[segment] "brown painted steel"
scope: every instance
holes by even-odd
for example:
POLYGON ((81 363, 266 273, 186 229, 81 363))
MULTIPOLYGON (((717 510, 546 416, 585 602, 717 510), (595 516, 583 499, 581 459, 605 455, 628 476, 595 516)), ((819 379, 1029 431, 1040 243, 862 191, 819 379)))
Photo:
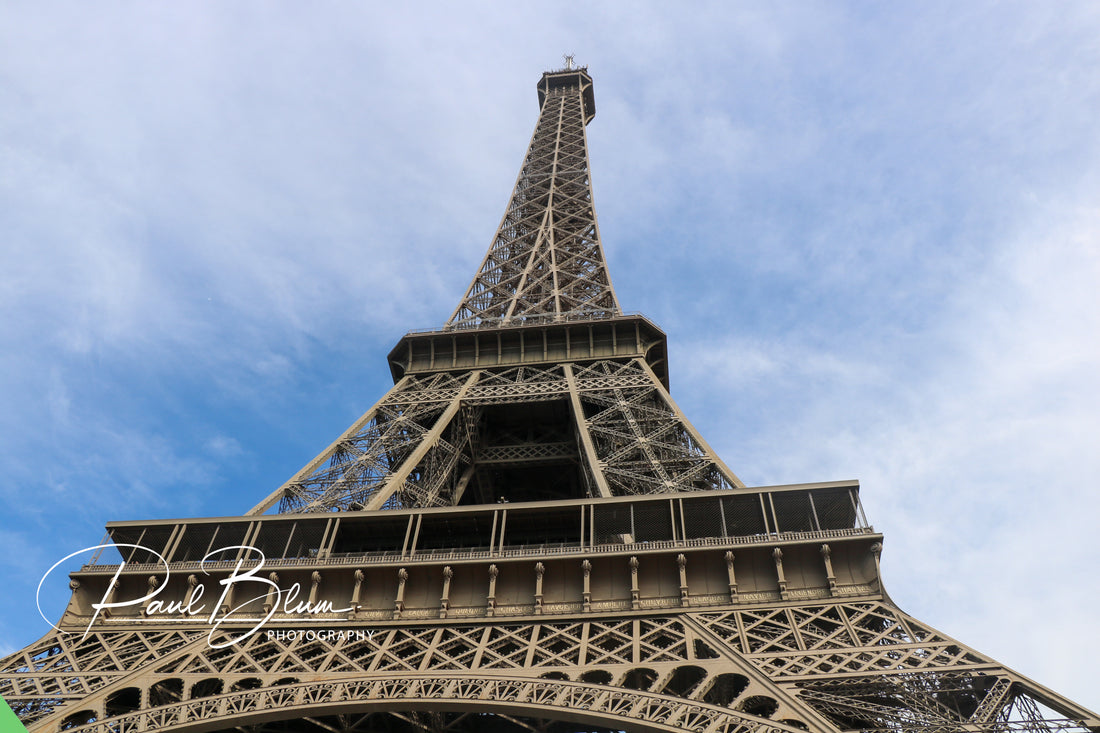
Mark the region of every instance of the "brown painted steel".
POLYGON ((669 396, 665 335, 644 317, 623 315, 608 276, 593 205, 585 127, 596 111, 591 77, 571 64, 539 81, 540 116, 505 215, 468 291, 442 330, 408 334, 388 356, 396 386, 323 452, 243 517, 110 523, 113 542, 146 547, 97 558, 71 576, 73 594, 56 631, 0 662, 0 693, 32 731, 184 731, 315 732, 527 730, 736 731, 1099 731, 1100 720, 1092 713, 900 611, 883 591, 879 570, 882 537, 864 520, 856 481, 749 488, 722 462, 669 396), (140 598, 161 588, 157 597, 94 616, 94 602, 140 598), (264 552, 263 569, 246 549, 201 564, 207 552, 239 544, 264 552), (217 604, 222 581, 256 568, 257 579, 232 584, 217 604))

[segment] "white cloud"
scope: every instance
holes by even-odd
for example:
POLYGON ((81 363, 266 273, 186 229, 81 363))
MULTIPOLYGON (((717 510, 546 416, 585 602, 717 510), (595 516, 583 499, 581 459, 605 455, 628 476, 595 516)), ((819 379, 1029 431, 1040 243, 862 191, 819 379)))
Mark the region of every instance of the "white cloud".
MULTIPOLYGON (((1091 559, 1100 556, 1100 542, 1092 528, 1100 503, 1092 487, 1100 469, 1096 447, 1100 426, 1100 307, 1094 284, 1100 281, 1100 212, 1094 209, 1072 210, 1053 228, 1050 209, 1039 207, 1040 218, 1022 223, 1016 237, 1002 244, 985 269, 962 283, 937 324, 919 335, 878 332, 894 342, 863 344, 862 350, 843 354, 801 344, 759 344, 731 335, 717 352, 706 341, 689 346, 684 403, 727 404, 725 411, 708 416, 704 432, 735 471, 765 484, 860 477, 870 519, 886 534, 885 579, 894 599, 917 616, 1050 686, 1088 703, 1087 662, 1075 663, 1049 649, 1066 646, 1063 634, 1066 628, 1086 628, 1100 590, 1090 581, 1091 559)), ((1096 642, 1078 637, 1072 646, 1083 661, 1100 652, 1096 642)))
POLYGON ((211 453, 220 457, 227 457, 240 455, 243 451, 239 442, 233 438, 223 435, 216 435, 208 440, 205 445, 206 450, 211 453))

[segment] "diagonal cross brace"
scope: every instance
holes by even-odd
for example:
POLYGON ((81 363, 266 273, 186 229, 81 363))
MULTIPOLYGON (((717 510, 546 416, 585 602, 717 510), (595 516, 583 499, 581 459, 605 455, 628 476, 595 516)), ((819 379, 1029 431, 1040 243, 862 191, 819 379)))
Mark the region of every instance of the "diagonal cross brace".
POLYGON ((418 447, 387 480, 383 488, 372 496, 370 502, 363 508, 368 511, 379 510, 404 484, 410 474, 439 440, 443 432, 461 408, 462 400, 471 387, 476 383, 481 373, 481 370, 474 370, 469 376, 446 410, 437 420, 431 431, 423 436, 418 447))

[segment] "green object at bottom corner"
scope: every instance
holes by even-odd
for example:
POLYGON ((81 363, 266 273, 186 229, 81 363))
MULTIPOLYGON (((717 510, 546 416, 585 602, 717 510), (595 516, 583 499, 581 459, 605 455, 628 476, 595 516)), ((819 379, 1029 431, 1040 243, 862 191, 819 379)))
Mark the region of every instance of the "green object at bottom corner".
POLYGON ((12 711, 7 702, 0 698, 0 733, 26 733, 26 729, 13 711, 12 711))

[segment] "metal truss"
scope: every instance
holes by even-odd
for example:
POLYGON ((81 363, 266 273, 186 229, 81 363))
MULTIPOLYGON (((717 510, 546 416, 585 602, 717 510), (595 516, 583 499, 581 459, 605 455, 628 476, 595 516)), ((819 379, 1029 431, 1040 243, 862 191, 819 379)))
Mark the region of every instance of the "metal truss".
MULTIPOLYGON (((186 731, 208 729, 212 720, 235 728, 271 718, 272 709, 284 716, 313 720, 332 711, 342 711, 345 715, 396 701, 415 713, 420 710, 443 711, 459 706, 489 712, 563 715, 579 723, 627 725, 638 731, 705 731, 717 733, 781 732, 798 733, 799 728, 770 722, 710 706, 694 704, 670 696, 557 680, 525 680, 461 675, 443 676, 414 675, 393 680, 337 680, 326 684, 294 683, 211 696, 202 700, 182 702, 77 727, 70 730, 92 733, 125 733, 156 730, 186 731)), ((445 730, 441 715, 421 728, 425 730, 445 730)))
POLYGON ((135 731, 237 728, 265 721, 400 710, 415 721, 417 711, 489 713, 533 720, 571 720, 614 729, 727 731, 860 730, 907 731, 1083 731, 1097 728, 1089 713, 882 602, 869 600, 808 606, 799 605, 615 618, 607 617, 380 625, 358 640, 290 633, 258 634, 227 648, 212 648, 204 634, 135 629, 95 634, 75 645, 58 633, 3 661, 1 693, 34 730, 135 731))
POLYGON ((278 502, 280 513, 442 506, 457 504, 482 470, 492 465, 527 466, 565 461, 579 466, 586 496, 622 496, 739 487, 744 485, 717 456, 688 421, 645 361, 638 358, 544 367, 530 366, 406 377, 332 445, 251 513, 262 513, 278 502), (490 407, 561 401, 570 417, 555 428, 542 425, 517 426, 493 427, 490 407))
MULTIPOLYGON (((471 287, 442 331, 407 335, 390 356, 395 386, 316 458, 242 518, 109 524, 116 543, 147 543, 106 565, 91 564, 72 574, 73 596, 56 632, 0 661, 0 693, 32 732, 115 733, 271 733, 681 731, 742 733, 872 731, 899 733, 1100 733, 1100 717, 896 609, 881 588, 880 538, 862 515, 856 482, 748 489, 711 449, 668 395, 664 334, 644 318, 622 315, 607 272, 592 202, 585 128, 595 111, 591 77, 571 66, 540 81, 540 116, 508 208, 471 287), (266 630, 228 644, 243 632, 230 623, 212 636, 205 616, 155 616, 149 607, 104 616, 85 634, 96 599, 158 586, 153 550, 169 560, 176 598, 192 598, 202 557, 222 541, 243 553, 250 542, 274 561, 267 579, 305 588, 310 600, 339 600, 318 616, 285 609, 266 630)), ((275 590, 241 605, 262 614, 278 606, 275 590)), ((225 585, 234 560, 202 566, 225 585)))
POLYGON ((621 313, 608 273, 600 241, 591 188, 585 126, 592 116, 591 79, 582 69, 550 76, 552 81, 542 93, 541 112, 509 204, 487 254, 461 303, 446 324, 448 330, 567 319, 587 319, 611 316, 621 313))

